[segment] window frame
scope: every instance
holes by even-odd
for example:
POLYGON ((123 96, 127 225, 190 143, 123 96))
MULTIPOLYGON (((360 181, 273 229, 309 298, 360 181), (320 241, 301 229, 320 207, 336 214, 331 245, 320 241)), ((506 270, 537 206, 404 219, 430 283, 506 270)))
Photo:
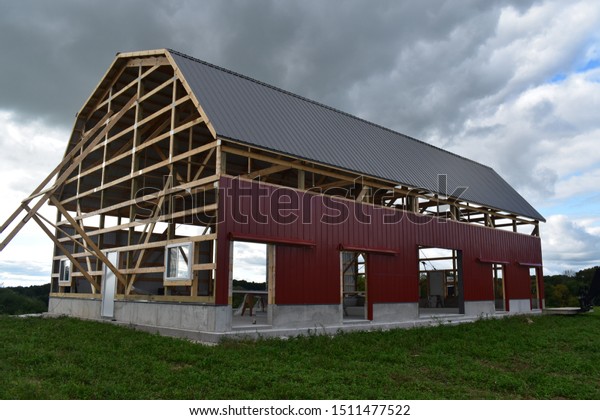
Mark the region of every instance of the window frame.
POLYGON ((58 282, 59 286, 71 286, 72 282, 72 263, 70 259, 66 258, 59 259, 58 282), (63 276, 64 272, 64 267, 68 267, 68 278, 65 279, 63 276))
MULTIPOLYGON (((186 242, 180 243, 165 245, 165 254, 164 261, 165 267, 163 279, 163 284, 167 286, 172 285, 191 285, 193 278, 193 271, 194 249, 193 242, 186 242), (170 255, 170 250, 174 248, 183 248, 188 247, 187 276, 183 277, 169 277, 169 263, 171 262, 170 255)), ((177 265, 179 262, 179 254, 176 260, 177 265)), ((176 267, 174 271, 179 272, 178 267, 176 267)))

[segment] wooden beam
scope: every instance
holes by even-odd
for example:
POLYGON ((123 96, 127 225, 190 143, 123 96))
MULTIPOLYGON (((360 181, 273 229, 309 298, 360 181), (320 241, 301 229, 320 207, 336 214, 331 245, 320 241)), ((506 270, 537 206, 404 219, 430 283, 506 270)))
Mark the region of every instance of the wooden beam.
MULTIPOLYGON (((104 149, 103 157, 91 164, 89 168, 82 172, 81 169, 77 175, 65 181, 65 183, 69 183, 105 167, 112 163, 122 159, 132 153, 133 149, 127 153, 123 153, 128 149, 132 149, 131 143, 135 139, 132 137, 116 152, 111 153, 111 155, 115 156, 110 159, 106 159, 106 146, 104 149)), ((153 128, 153 126, 148 125, 138 130, 142 136, 147 131, 153 128)), ((157 134, 157 130, 162 130, 162 125, 155 129, 149 137, 150 140, 157 134)), ((142 150, 138 147, 135 147, 135 151, 142 150)), ((103 146, 109 143, 103 142, 103 146)))
MULTIPOLYGON (((179 243, 196 242, 213 241, 217 238, 216 234, 207 234, 205 235, 199 235, 190 237, 186 237, 169 240, 166 240, 148 243, 147 245, 142 244, 140 245, 130 245, 110 248, 106 248, 104 252, 116 252, 133 251, 143 249, 163 248, 167 245, 170 245, 179 243)), ((72 255, 77 258, 93 254, 84 252, 77 254, 72 255)))
MULTIPOLYGON (((157 267, 146 267, 140 268, 126 269, 120 270, 125 274, 131 274, 135 275, 140 274, 157 273, 161 273, 164 272, 165 268, 164 266, 161 266, 157 267)), ((131 292, 131 288, 126 294, 127 296, 131 292)), ((132 282, 130 287, 133 288, 133 284, 132 282)))
MULTIPOLYGON (((146 226, 149 232, 144 232, 146 236, 145 237, 143 242, 144 246, 148 244, 152 236, 155 227, 157 222, 153 222, 146 226)), ((155 219, 161 213, 162 207, 166 194, 163 194, 157 203, 152 216, 152 219, 155 219)), ((145 257, 146 248, 142 248, 138 256, 134 269, 136 270, 140 268, 143 261, 145 257)), ((136 274, 133 274, 128 283, 125 293, 127 296, 131 290, 136 279, 136 274)), ((172 182, 172 177, 169 177, 164 187, 163 192, 169 189, 172 182)), ((139 246, 142 243, 138 243, 139 246)))
MULTIPOLYGON (((170 194, 180 192, 190 192, 192 193, 215 188, 213 183, 219 179, 214 175, 205 178, 176 186, 165 191, 160 191, 130 200, 96 210, 88 213, 82 214, 81 219, 87 218, 108 213, 112 211, 132 205, 138 204, 142 202, 148 202, 157 199, 166 194, 170 194)), ((57 224, 60 225, 64 225, 69 223, 67 221, 63 221, 57 224)), ((79 216, 74 219, 79 220, 79 216)), ((61 203, 64 204, 65 200, 61 203)))
MULTIPOLYGON (((89 249, 85 244, 80 242, 70 234, 55 224, 50 221, 45 217, 41 214, 36 214, 39 219, 40 219, 64 235, 65 235, 65 238, 58 239, 59 242, 65 242, 60 239, 67 239, 71 240, 74 244, 75 245, 79 246, 84 250, 88 250, 89 252, 89 249)), ((90 254, 83 254, 80 256, 88 255, 92 255, 90 254)), ((73 253, 74 256, 77 253, 73 253)))
POLYGON ((161 222, 205 212, 209 212, 216 211, 219 205, 215 204, 211 204, 201 207, 161 216, 155 219, 148 219, 138 220, 131 222, 111 227, 99 229, 93 231, 87 232, 87 236, 94 236, 106 233, 127 229, 132 227, 141 226, 154 222, 161 222))
POLYGON ((365 198, 369 192, 371 187, 364 185, 363 186, 360 193, 359 194, 356 199, 356 201, 361 202, 363 202, 365 198))
MULTIPOLYGON (((125 86, 121 89, 115 93, 111 94, 109 98, 103 101, 99 104, 96 107, 92 112, 96 112, 97 111, 104 106, 108 104, 109 101, 113 100, 130 89, 138 83, 142 79, 152 73, 160 67, 160 65, 156 65, 151 68, 125 86)), ((111 86, 114 85, 115 80, 111 86)))
POLYGON ((170 65, 170 64, 166 57, 162 56, 157 57, 139 58, 133 58, 128 61, 126 65, 127 67, 150 66, 161 66, 170 65))
POLYGON ((344 186, 353 185, 354 185, 354 182, 350 182, 346 180, 339 180, 337 181, 332 182, 325 184, 319 185, 309 188, 309 190, 318 189, 322 191, 327 191, 328 189, 339 188, 344 186))
POLYGON ((213 149, 210 149, 200 165, 200 166, 192 181, 195 181, 201 176, 205 169, 208 162, 212 156, 215 152, 216 148, 211 148, 213 149))
POLYGON ((90 195, 114 186, 132 179, 133 178, 146 174, 157 169, 165 167, 177 161, 185 159, 190 156, 201 153, 215 146, 217 142, 212 142, 176 156, 171 159, 171 163, 167 161, 165 162, 162 161, 138 171, 127 175, 98 187, 94 188, 63 201, 63 204, 71 202, 83 197, 90 195))
POLYGON ((285 163, 280 165, 276 165, 246 174, 240 176, 244 178, 253 179, 259 177, 265 176, 290 169, 293 167, 285 163))
POLYGON ((86 279, 96 290, 100 290, 99 286, 93 278, 81 265, 61 243, 57 239, 53 233, 49 230, 39 218, 37 214, 33 214, 32 218, 40 227, 46 234, 63 253, 71 262, 81 273, 86 279))
POLYGON ((297 170, 297 180, 298 180, 297 184, 297 188, 301 190, 304 190, 305 188, 305 171, 303 170, 297 170))
POLYGON ((193 264, 191 269, 195 271, 212 270, 216 268, 216 264, 214 263, 203 263, 199 264, 193 264))
MULTIPOLYGON (((169 137, 171 133, 167 132, 159 135, 153 138, 149 138, 134 148, 128 148, 131 149, 120 154, 121 150, 117 153, 118 155, 106 161, 98 163, 97 165, 82 172, 66 181, 67 183, 72 182, 82 177, 86 176, 128 156, 139 152, 147 147, 154 146, 161 141, 169 137)), ((201 117, 175 128, 174 134, 176 134, 202 122, 201 117)), ((163 127, 170 123, 168 119, 160 125, 163 127)))
POLYGON ((71 225, 92 250, 95 252, 95 256, 101 260, 115 275, 121 284, 122 283, 126 288, 127 283, 123 275, 119 271, 117 267, 115 267, 98 247, 96 244, 86 233, 73 218, 68 212, 54 196, 50 196, 50 200, 56 207, 63 216, 69 221, 71 225))

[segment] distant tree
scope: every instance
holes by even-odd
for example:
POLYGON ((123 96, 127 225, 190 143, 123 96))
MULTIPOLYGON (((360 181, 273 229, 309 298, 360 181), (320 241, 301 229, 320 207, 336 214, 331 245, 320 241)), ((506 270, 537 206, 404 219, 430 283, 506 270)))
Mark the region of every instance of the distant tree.
MULTIPOLYGON (((267 287, 266 282, 259 283, 246 281, 247 280, 241 280, 233 279, 233 290, 242 291, 246 290, 249 291, 266 291, 267 287)), ((232 307, 238 307, 241 305, 243 298, 243 294, 234 294, 232 301, 232 307)))
POLYGON ((550 307, 573 306, 579 306, 579 297, 584 294, 588 290, 595 272, 598 267, 591 267, 579 271, 573 274, 568 270, 560 275, 544 276, 546 306, 550 307))
POLYGON ((19 315, 19 314, 38 313, 46 312, 48 308, 48 304, 50 288, 50 284, 38 286, 28 286, 6 287, 0 288, 0 314, 19 315))
POLYGON ((259 283, 246 281, 247 280, 238 280, 234 279, 233 282, 233 289, 235 290, 239 290, 262 291, 266 291, 266 282, 259 283))
POLYGON ((10 288, 2 288, 0 291, 0 314, 16 315, 34 313, 41 313, 47 311, 47 306, 45 303, 38 299, 25 296, 16 292, 10 288))

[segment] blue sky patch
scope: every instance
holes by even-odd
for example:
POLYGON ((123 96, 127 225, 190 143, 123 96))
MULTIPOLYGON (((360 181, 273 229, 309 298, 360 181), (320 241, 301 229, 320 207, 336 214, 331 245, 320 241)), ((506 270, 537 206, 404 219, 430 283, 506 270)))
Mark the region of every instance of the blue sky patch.
POLYGON ((600 67, 600 58, 595 58, 593 59, 588 61, 583 65, 575 69, 577 73, 582 73, 587 71, 593 69, 600 67))
POLYGON ((548 83, 554 84, 559 83, 566 79, 567 75, 563 73, 559 73, 555 75, 548 80, 548 83))

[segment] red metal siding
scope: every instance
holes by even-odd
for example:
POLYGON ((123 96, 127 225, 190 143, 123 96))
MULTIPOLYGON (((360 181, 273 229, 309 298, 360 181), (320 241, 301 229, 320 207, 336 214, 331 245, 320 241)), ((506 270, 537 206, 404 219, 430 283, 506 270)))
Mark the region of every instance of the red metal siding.
POLYGON ((305 192, 222 176, 219 187, 218 266, 216 292, 218 304, 227 304, 229 261, 229 234, 249 234, 267 238, 294 239, 315 243, 314 247, 301 247, 277 244, 276 253, 276 304, 340 304, 340 245, 358 248, 392 250, 396 255, 368 253, 368 303, 399 302, 416 302, 418 298, 418 245, 461 250, 463 255, 464 298, 468 301, 493 300, 491 268, 489 263, 483 263, 478 260, 497 260, 508 261, 505 272, 506 294, 509 299, 529 299, 529 270, 518 263, 541 263, 541 249, 540 238, 526 235, 393 210, 305 192), (335 223, 328 223, 327 217, 342 215, 335 223), (394 217, 393 224, 384 218, 394 217))

